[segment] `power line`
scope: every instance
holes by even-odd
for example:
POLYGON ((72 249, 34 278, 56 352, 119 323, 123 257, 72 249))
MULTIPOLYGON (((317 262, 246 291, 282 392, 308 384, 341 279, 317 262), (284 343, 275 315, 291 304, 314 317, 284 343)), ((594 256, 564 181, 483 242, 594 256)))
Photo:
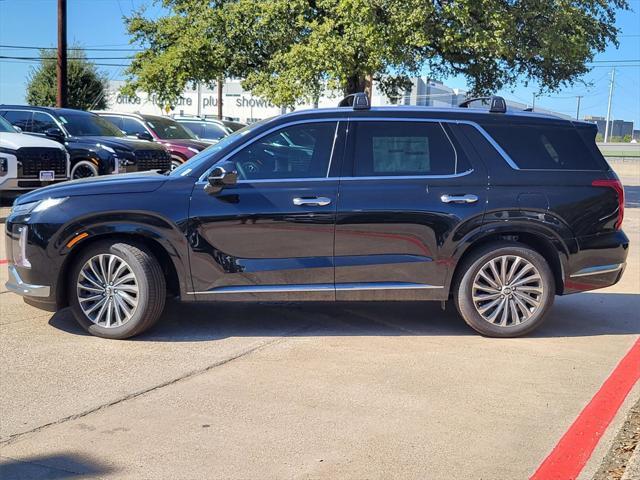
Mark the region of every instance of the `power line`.
MULTIPOLYGON (((68 47, 67 50, 88 51, 111 51, 134 52, 141 51, 144 49, 126 48, 107 48, 73 47, 68 47)), ((42 47, 30 46, 8 45, 0 45, 0 48, 9 49, 39 50, 51 50, 56 48, 54 47, 42 47)))
MULTIPOLYGON (((52 60, 57 60, 57 57, 30 57, 10 56, 6 56, 0 55, 0 59, 24 60, 29 61, 52 60)), ((94 60, 131 60, 133 57, 85 57, 84 59, 93 61, 94 60)), ((70 60, 74 60, 72 57, 70 60)))

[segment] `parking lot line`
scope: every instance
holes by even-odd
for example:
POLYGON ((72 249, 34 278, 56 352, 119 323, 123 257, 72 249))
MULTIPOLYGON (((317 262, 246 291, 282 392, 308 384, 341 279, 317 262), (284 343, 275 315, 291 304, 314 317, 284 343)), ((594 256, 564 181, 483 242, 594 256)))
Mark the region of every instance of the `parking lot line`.
POLYGON ((638 339, 618 364, 589 403, 581 412, 573 423, 531 478, 531 480, 574 479, 579 475, 608 426, 615 416, 628 394, 640 377, 640 341, 638 339))

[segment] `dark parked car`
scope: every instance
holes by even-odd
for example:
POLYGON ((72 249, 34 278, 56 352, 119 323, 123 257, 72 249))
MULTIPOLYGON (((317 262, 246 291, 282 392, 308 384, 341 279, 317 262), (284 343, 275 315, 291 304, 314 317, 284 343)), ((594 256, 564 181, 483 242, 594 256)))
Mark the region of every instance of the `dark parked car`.
POLYGON ((491 109, 370 108, 364 94, 341 101, 342 108, 296 112, 261 122, 228 136, 170 174, 144 173, 76 181, 42 189, 19 197, 6 223, 9 276, 7 288, 24 296, 27 303, 53 311, 69 305, 80 324, 95 336, 126 338, 148 329, 160 316, 167 294, 188 301, 332 301, 429 300, 453 302, 466 322, 481 334, 503 338, 526 334, 541 324, 556 296, 606 287, 620 281, 630 243, 621 229, 624 202, 622 185, 595 146, 596 126, 534 113, 507 111, 503 98, 493 97, 491 109))
POLYGON ((208 147, 210 143, 200 141, 195 134, 171 118, 144 114, 112 112, 98 112, 98 114, 111 122, 127 135, 144 140, 155 141, 163 145, 170 151, 172 168, 176 168, 201 151, 208 147))
POLYGON ((204 119, 204 118, 189 116, 173 116, 172 118, 179 123, 187 128, 199 138, 213 143, 217 142, 234 131, 230 128, 226 126, 222 120, 204 119))
POLYGON ((74 179, 117 173, 153 170, 167 171, 171 165, 171 158, 167 150, 162 146, 128 138, 111 123, 92 113, 79 110, 42 107, 7 105, 0 105, 0 115, 27 134, 49 138, 64 144, 70 155, 70 177, 74 179))

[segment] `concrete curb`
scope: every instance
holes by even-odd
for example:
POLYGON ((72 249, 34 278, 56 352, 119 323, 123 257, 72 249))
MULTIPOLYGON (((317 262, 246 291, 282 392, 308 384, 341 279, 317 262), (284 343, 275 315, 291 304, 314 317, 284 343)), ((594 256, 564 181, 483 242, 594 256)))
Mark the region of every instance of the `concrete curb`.
POLYGON ((628 463, 624 473, 621 480, 632 480, 640 478, 640 442, 636 447, 628 463))

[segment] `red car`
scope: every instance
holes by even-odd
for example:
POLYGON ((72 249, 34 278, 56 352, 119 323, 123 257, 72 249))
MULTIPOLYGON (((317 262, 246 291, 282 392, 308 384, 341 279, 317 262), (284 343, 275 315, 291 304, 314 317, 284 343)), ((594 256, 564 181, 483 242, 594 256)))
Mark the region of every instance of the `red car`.
POLYGON ((170 118, 160 116, 135 113, 107 112, 95 112, 111 122, 128 136, 151 141, 155 141, 165 146, 171 154, 172 170, 212 144, 201 140, 187 128, 170 118))

